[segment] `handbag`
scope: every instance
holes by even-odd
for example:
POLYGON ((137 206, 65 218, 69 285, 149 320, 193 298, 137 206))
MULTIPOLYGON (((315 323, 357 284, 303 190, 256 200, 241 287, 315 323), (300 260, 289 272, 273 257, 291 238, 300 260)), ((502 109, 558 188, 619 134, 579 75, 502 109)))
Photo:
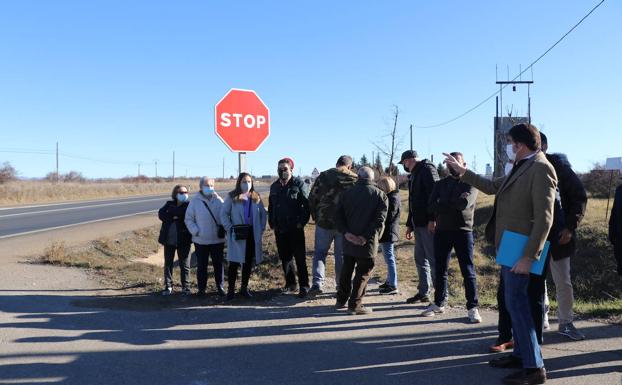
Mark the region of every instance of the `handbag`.
POLYGON ((216 219, 211 210, 205 201, 200 201, 202 202, 209 212, 212 218, 217 226, 217 234, 218 238, 225 238, 226 234, 226 231, 223 225, 219 224, 216 220, 216 219))
MULTIPOLYGON (((252 230, 252 226, 248 224, 241 224, 237 225, 233 225, 232 227, 235 240, 246 240, 250 238, 250 235, 252 230)), ((250 218, 250 213, 252 204, 250 203, 249 202, 248 212, 250 218)))
POLYGON ((232 227, 235 240, 247 240, 250 236, 250 232, 252 228, 250 225, 242 224, 244 225, 233 225, 232 227))

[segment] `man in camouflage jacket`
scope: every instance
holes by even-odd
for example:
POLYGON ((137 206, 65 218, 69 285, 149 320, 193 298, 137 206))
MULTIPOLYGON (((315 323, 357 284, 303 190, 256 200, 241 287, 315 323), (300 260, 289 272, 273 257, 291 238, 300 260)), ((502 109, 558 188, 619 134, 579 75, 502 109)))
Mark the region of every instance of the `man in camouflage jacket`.
POLYGON ((325 278, 325 264, 328 251, 334 239, 335 271, 335 281, 338 282, 343 262, 343 235, 337 231, 335 220, 336 209, 340 194, 354 185, 357 180, 357 175, 351 171, 353 161, 349 155, 343 155, 337 160, 336 167, 322 172, 314 183, 309 196, 309 205, 312 217, 316 224, 313 263, 313 278, 311 292, 321 293, 325 278))

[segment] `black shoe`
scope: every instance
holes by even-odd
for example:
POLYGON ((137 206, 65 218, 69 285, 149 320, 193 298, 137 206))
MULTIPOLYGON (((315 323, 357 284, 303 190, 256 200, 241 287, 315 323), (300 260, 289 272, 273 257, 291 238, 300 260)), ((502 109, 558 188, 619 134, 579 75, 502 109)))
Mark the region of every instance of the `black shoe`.
POLYGON ((235 291, 230 291, 232 290, 228 291, 226 298, 226 301, 230 301, 234 299, 235 295, 235 291))
POLYGON ((511 354, 490 360, 489 363, 490 366, 496 368, 521 368, 523 367, 522 363, 522 359, 515 356, 511 354))
POLYGON ((342 301, 344 302, 337 300, 335 306, 336 309, 342 309, 346 307, 346 302, 348 301, 342 301))
POLYGON ((287 286, 282 289, 281 290, 282 294, 287 295, 291 294, 295 294, 297 291, 297 286, 295 285, 291 285, 293 286, 287 286))
POLYGON ((303 287, 301 287, 297 297, 303 299, 307 297, 308 293, 308 292, 307 288, 303 287))
POLYGON ((223 288, 222 287, 218 287, 217 290, 217 295, 221 297, 224 297, 226 294, 223 288))
POLYGON ((547 379, 546 375, 546 371, 544 367, 540 368, 528 369, 523 369, 517 372, 511 374, 503 378, 503 383, 509 385, 525 385, 544 384, 547 379))
POLYGON ((321 294, 323 293, 323 289, 318 285, 312 285, 312 286, 309 291, 309 294, 321 294))
POLYGON ((414 296, 407 299, 406 302, 406 303, 411 304, 419 302, 424 302, 422 303, 429 302, 431 301, 427 295, 423 295, 419 293, 414 296))
POLYGON ((379 294, 388 295, 394 295, 399 293, 398 289, 392 286, 387 285, 386 287, 382 288, 379 290, 379 294))
POLYGON ((242 289, 241 287, 240 293, 242 296, 248 299, 252 298, 252 295, 248 289, 249 288, 244 287, 242 289))
POLYGON ((196 294, 196 296, 200 298, 205 296, 206 294, 207 293, 203 290, 199 290, 196 294))
POLYGON ((389 283, 385 282, 384 283, 379 285, 379 289, 385 289, 390 286, 387 284, 389 283))

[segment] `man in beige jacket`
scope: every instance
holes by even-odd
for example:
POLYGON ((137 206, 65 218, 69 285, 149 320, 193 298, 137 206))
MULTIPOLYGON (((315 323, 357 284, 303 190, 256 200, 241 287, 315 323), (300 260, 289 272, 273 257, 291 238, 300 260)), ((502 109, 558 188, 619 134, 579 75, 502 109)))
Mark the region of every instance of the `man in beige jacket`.
POLYGON ((515 156, 515 166, 507 177, 489 180, 468 170, 451 155, 446 154, 446 164, 460 176, 462 181, 475 187, 485 193, 495 195, 493 214, 486 228, 486 237, 493 242, 497 251, 503 234, 506 230, 526 235, 528 240, 521 257, 512 268, 502 266, 501 274, 505 284, 505 299, 512 321, 514 340, 514 351, 511 355, 490 361, 491 366, 507 368, 521 368, 523 369, 504 378, 504 384, 542 384, 547 380, 540 347, 538 343, 530 307, 530 299, 528 293, 529 274, 532 263, 541 257, 545 242, 553 221, 553 211, 557 182, 557 178, 554 169, 540 150, 541 146, 540 134, 536 127, 529 124, 518 124, 510 129, 507 136, 508 146, 515 156))

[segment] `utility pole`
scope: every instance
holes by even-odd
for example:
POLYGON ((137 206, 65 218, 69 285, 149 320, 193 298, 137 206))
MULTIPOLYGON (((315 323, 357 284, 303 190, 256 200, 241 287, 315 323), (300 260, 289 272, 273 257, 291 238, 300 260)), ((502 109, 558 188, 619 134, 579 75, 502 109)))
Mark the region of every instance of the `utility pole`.
POLYGON ((413 124, 410 124, 410 149, 412 152, 413 148, 413 124))
POLYGON ((158 176, 157 169, 157 162, 159 161, 155 160, 154 159, 155 167, 155 178, 159 177, 158 176))
POLYGON ((56 142, 56 182, 58 183, 60 179, 59 170, 59 144, 60 143, 56 142))
POLYGON ((175 151, 173 151, 173 167, 172 178, 174 182, 175 179, 175 151))
POLYGON ((140 177, 141 173, 140 169, 141 167, 141 162, 138 162, 138 175, 136 176, 140 177))

